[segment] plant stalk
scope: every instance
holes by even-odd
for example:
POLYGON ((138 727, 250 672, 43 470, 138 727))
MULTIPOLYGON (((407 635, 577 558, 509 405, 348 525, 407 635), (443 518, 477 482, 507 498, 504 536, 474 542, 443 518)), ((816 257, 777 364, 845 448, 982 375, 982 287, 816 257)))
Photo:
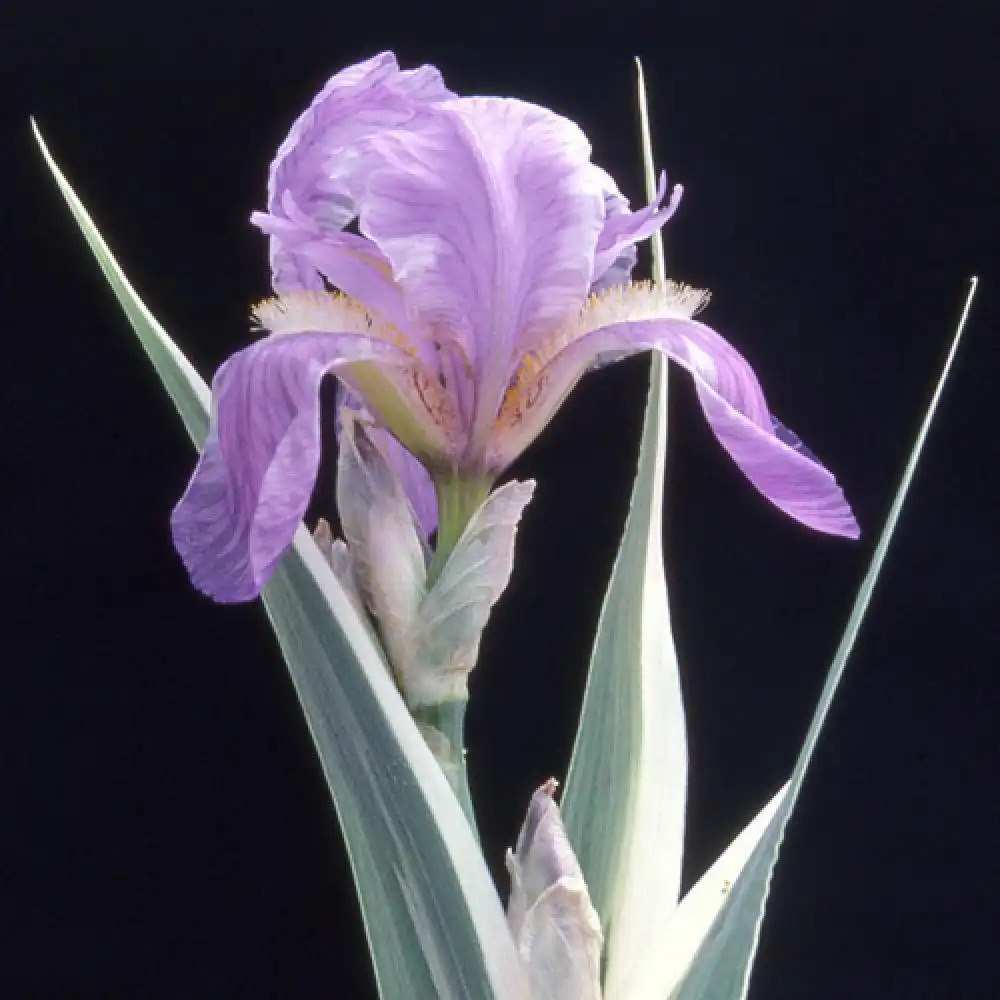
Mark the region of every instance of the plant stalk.
POLYGON ((464 745, 464 721, 467 704, 467 699, 451 699, 443 702, 411 708, 411 713, 434 756, 452 787, 467 818, 474 835, 479 839, 477 824, 469 786, 464 745))

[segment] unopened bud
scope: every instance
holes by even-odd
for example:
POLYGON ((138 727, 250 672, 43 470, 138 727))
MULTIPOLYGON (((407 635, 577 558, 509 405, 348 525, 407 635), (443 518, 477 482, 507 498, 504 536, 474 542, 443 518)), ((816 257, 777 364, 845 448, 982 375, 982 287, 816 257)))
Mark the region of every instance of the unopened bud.
POLYGON ((514 850, 508 851, 506 863, 512 882, 508 911, 508 922, 531 985, 531 1000, 601 1000, 600 961, 603 939, 598 915, 591 903, 582 872, 563 825, 559 809, 552 796, 557 785, 555 779, 549 779, 533 795, 514 850))

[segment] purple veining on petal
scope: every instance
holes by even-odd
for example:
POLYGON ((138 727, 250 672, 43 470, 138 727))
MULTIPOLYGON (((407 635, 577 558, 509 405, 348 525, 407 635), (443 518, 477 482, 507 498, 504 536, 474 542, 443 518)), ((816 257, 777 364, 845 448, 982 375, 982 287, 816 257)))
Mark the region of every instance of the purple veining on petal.
POLYGON ((315 479, 319 445, 317 386, 325 373, 335 370, 383 426, 372 433, 405 487, 425 532, 436 523, 436 504, 428 472, 398 442, 404 441, 431 466, 468 474, 499 473, 536 436, 592 361, 659 349, 690 371, 711 429, 754 484, 781 509, 818 530, 855 537, 858 527, 835 480, 793 433, 771 416, 752 370, 738 353, 712 330, 669 310, 678 303, 637 295, 585 304, 589 291, 627 282, 636 258, 635 244, 661 227, 676 209, 682 189, 675 187, 665 207, 666 175, 652 204, 634 212, 609 175, 590 162, 590 145, 576 124, 545 109, 508 98, 454 98, 432 66, 402 72, 389 52, 336 73, 294 124, 270 167, 267 210, 252 219, 270 238, 273 284, 277 291, 311 290, 319 296, 274 304, 275 318, 319 316, 319 325, 297 323, 233 356, 213 381, 213 418, 204 454, 173 518, 175 542, 197 586, 222 601, 255 597, 293 536, 315 479), (360 324, 343 326, 327 317, 328 298, 360 324), (326 281, 365 306, 321 294, 326 281), (361 235, 343 231, 356 218, 361 235), (392 374, 382 364, 402 366, 392 374))
POLYGON ((430 339, 445 335, 458 344, 470 361, 477 390, 473 442, 487 435, 516 357, 582 305, 590 284, 594 250, 604 216, 601 181, 589 163, 589 143, 575 124, 537 106, 509 99, 473 98, 443 102, 424 109, 402 128, 385 130, 360 141, 340 169, 340 180, 358 205, 360 230, 375 241, 392 263, 395 278, 403 288, 414 326, 430 339))
POLYGON ((772 423, 774 435, 794 450, 799 452, 813 461, 819 463, 819 459, 813 451, 805 445, 801 438, 793 431, 772 415, 772 423))
POLYGON ((668 318, 614 323, 587 333, 570 343, 544 369, 544 392, 539 395, 529 422, 523 421, 507 434, 506 449, 500 452, 498 462, 508 462, 540 432, 596 355, 610 352, 631 353, 650 349, 661 350, 693 376, 704 414, 715 436, 758 490, 784 512, 812 528, 830 534, 854 538, 859 535, 859 527, 836 480, 800 443, 794 445, 786 428, 778 434, 758 382, 750 366, 735 349, 712 329, 692 319, 668 318))
POLYGON ((592 276, 592 291, 600 291, 628 280, 636 258, 635 245, 661 228, 677 211, 684 189, 678 184, 672 190, 668 204, 662 208, 661 204, 667 192, 667 174, 661 172, 657 196, 647 207, 635 212, 630 211, 628 203, 614 185, 613 180, 605 175, 610 186, 605 189, 606 217, 596 248, 592 276))
POLYGON ((406 308, 399 286, 393 281, 389 263, 372 241, 348 232, 327 233, 317 237, 312 231, 285 218, 258 212, 252 214, 252 221, 264 232, 281 240, 284 249, 295 254, 298 260, 309 260, 309 288, 318 290, 324 287, 320 275, 339 291, 364 304, 366 308, 403 330, 407 328, 406 308))
MULTIPOLYGON (((371 132, 405 123, 420 106, 454 96, 444 86, 440 73, 430 65, 400 72, 394 54, 385 52, 334 75, 293 125, 270 166, 268 185, 268 213, 279 218, 293 217, 297 226, 315 238, 341 229, 357 215, 355 207, 330 175, 329 162, 340 152, 371 132)), ((320 270, 305 251, 314 244, 307 243, 292 247, 283 236, 275 234, 271 239, 272 280, 275 291, 321 288, 316 271, 320 270)))
POLYGON ((207 441, 186 492, 177 505, 171 519, 175 545, 196 587, 220 602, 246 601, 256 597, 290 543, 306 508, 316 476, 320 449, 319 385, 324 375, 342 365, 377 357, 381 363, 406 360, 406 355, 391 345, 356 334, 303 333, 271 336, 231 356, 213 378, 213 413, 207 441))

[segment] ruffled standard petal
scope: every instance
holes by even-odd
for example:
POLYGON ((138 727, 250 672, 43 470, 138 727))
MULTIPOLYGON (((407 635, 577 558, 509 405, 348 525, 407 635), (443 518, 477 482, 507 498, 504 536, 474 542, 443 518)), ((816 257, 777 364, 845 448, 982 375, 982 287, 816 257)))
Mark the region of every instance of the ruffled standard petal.
POLYGON ((595 244, 605 217, 601 180, 589 162, 589 144, 577 125, 544 109, 511 99, 477 98, 444 102, 425 109, 401 128, 379 132, 361 141, 337 164, 338 176, 358 208, 360 230, 375 242, 390 261, 396 281, 403 287, 413 324, 430 338, 455 339, 471 365, 476 393, 472 440, 482 439, 488 431, 517 353, 578 309, 589 289, 595 244))
MULTIPOLYGON (((452 97, 436 68, 425 66, 401 72, 392 52, 383 52, 368 60, 349 67, 333 76, 293 125, 270 166, 268 185, 268 214, 278 220, 286 220, 314 239, 305 242, 292 239, 290 234, 273 231, 271 241, 272 280, 275 292, 322 288, 317 271, 324 274, 339 287, 344 287, 314 259, 315 239, 342 230, 357 214, 355 207, 331 177, 327 164, 338 152, 377 130, 402 124, 422 105, 452 97)), ((332 266, 328 254, 327 269, 336 273, 340 269, 332 266)), ((266 216, 255 214, 254 221, 260 225, 266 216)))
POLYGON ((357 333, 304 333, 269 337, 230 357, 213 379, 213 413, 206 443, 189 485, 171 517, 174 543, 196 587, 220 602, 246 601, 256 597, 290 543, 308 502, 317 472, 320 445, 319 384, 327 373, 375 360, 381 365, 406 363, 408 356, 397 347, 357 333))
POLYGON ((754 372, 740 354, 713 330, 689 317, 703 298, 679 285, 661 287, 639 286, 612 291, 593 300, 574 330, 564 332, 563 345, 544 366, 510 391, 497 423, 495 463, 509 463, 541 430, 596 356, 613 352, 621 357, 644 350, 660 350, 693 376, 701 405, 713 433, 757 489, 781 510, 810 527, 826 533, 854 538, 860 533, 857 523, 835 478, 789 430, 772 418, 754 372))

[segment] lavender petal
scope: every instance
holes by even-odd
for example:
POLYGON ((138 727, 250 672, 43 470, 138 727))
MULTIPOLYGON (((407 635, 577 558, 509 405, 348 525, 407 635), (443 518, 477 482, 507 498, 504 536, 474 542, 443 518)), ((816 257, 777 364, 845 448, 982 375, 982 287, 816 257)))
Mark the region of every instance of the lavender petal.
POLYGON ((241 602, 255 598, 287 548, 305 511, 316 476, 320 450, 319 385, 325 374, 356 361, 378 359, 382 364, 407 357, 390 345, 356 334, 303 333, 271 336, 233 355, 220 369, 213 380, 213 412, 205 447, 189 484, 171 517, 174 543, 196 587, 220 602, 241 602))
POLYGON ((859 526, 834 476, 801 445, 790 444, 787 428, 778 434, 755 374, 743 357, 716 332, 693 319, 667 318, 614 323, 589 332, 568 344, 543 371, 543 386, 529 416, 509 431, 496 462, 507 462, 538 433, 596 356, 614 352, 624 355, 645 350, 660 350, 692 375, 703 411, 715 436, 751 482, 769 500, 788 515, 818 531, 851 538, 859 537, 859 526))
POLYGON ((477 98, 444 102, 424 109, 402 128, 380 132, 361 141, 339 168, 341 181, 359 207, 359 225, 389 259, 397 282, 402 286, 413 324, 429 336, 453 339, 469 361, 476 384, 476 412, 471 418, 474 439, 487 434, 517 353, 528 349, 583 303, 590 284, 594 250, 604 216, 601 177, 589 162, 589 143, 576 125, 542 108, 514 100, 477 98))
MULTIPOLYGON (((401 72, 392 52, 384 52, 345 69, 331 78, 293 125, 270 166, 268 185, 268 215, 289 221, 314 238, 340 231, 357 215, 354 205, 331 177, 327 164, 336 154, 372 132, 404 123, 420 105, 452 97, 436 68, 425 66, 401 72)), ((279 292, 322 287, 317 272, 324 273, 309 253, 312 244, 296 243, 285 234, 271 234, 271 259, 273 286, 279 292)), ((254 221, 259 223, 263 217, 255 214, 254 221)))
POLYGON ((666 207, 660 206, 667 192, 667 175, 662 173, 656 199, 643 209, 635 212, 630 211, 628 201, 621 195, 610 176, 606 175, 605 199, 606 203, 606 218, 597 244, 592 273, 592 291, 599 291, 629 281, 636 258, 635 245, 661 228, 675 214, 684 189, 679 185, 675 186, 666 207))

